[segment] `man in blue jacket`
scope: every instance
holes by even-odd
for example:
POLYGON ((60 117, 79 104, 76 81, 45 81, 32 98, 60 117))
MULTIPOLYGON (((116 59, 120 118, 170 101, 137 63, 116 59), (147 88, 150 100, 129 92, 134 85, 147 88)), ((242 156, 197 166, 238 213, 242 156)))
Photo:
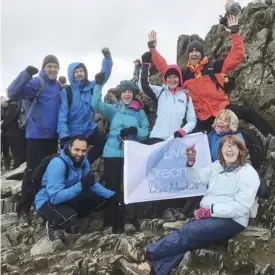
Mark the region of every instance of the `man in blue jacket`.
POLYGON ((70 232, 72 226, 76 222, 78 217, 83 217, 97 210, 100 206, 105 205, 111 201, 106 199, 112 198, 115 199, 114 192, 104 187, 99 183, 95 181, 94 175, 90 172, 90 165, 86 157, 87 151, 87 140, 83 137, 75 137, 70 142, 61 152, 59 157, 56 157, 51 160, 42 178, 42 189, 36 194, 35 201, 35 208, 40 215, 47 220, 46 227, 49 240, 52 244, 56 241, 60 243, 65 240, 63 230, 70 232), (66 179, 66 173, 68 176, 66 179))
MULTIPOLYGON (((68 68, 68 77, 70 84, 72 99, 69 103, 68 89, 63 89, 61 92, 61 103, 59 113, 58 130, 61 146, 64 146, 72 137, 81 135, 86 137, 89 145, 93 145, 93 147, 88 154, 88 159, 90 163, 93 163, 96 159, 102 155, 103 149, 106 141, 104 133, 99 131, 97 124, 94 120, 95 113, 90 104, 95 84, 95 80, 91 81, 88 80, 88 74, 86 66, 82 63, 76 62, 70 64, 68 68)), ((103 48, 102 52, 104 56, 101 72, 105 73, 104 85, 106 83, 110 76, 113 64, 110 52, 108 48, 103 48)))
POLYGON ((26 119, 27 159, 27 165, 22 183, 21 198, 17 206, 17 211, 19 218, 19 222, 21 226, 27 226, 29 223, 29 212, 34 199, 37 188, 30 180, 33 171, 46 156, 56 153, 58 144, 56 131, 58 119, 59 101, 59 95, 61 87, 58 81, 56 80, 59 69, 59 61, 54 55, 48 55, 43 59, 42 69, 37 77, 31 77, 39 71, 35 67, 29 66, 23 71, 19 75, 8 88, 8 95, 11 100, 19 100, 24 99, 26 104, 26 119))

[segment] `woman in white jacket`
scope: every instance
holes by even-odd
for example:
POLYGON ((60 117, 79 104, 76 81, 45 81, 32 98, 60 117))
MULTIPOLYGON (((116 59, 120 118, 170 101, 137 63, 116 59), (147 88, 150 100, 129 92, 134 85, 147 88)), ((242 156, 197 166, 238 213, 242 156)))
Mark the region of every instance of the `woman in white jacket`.
POLYGON ((151 52, 146 52, 142 57, 142 69, 139 84, 139 88, 157 104, 157 120, 150 134, 150 139, 144 142, 146 144, 151 145, 165 140, 172 135, 175 137, 183 137, 194 129, 197 121, 192 100, 185 89, 182 88, 182 72, 180 67, 176 65, 169 65, 164 75, 165 84, 162 86, 149 85, 148 76, 149 66, 151 62, 151 52))
POLYGON ((128 242, 125 251, 126 260, 121 260, 121 267, 127 270, 135 270, 142 269, 145 275, 151 273, 159 275, 167 275, 181 260, 185 252, 191 250, 200 248, 219 239, 230 238, 242 231, 247 227, 251 209, 254 203, 256 195, 260 182, 258 174, 254 168, 250 165, 245 163, 246 155, 246 148, 242 139, 238 136, 230 135, 223 138, 220 143, 218 155, 218 160, 206 167, 199 170, 194 167, 196 152, 194 148, 187 149, 187 164, 189 175, 196 183, 209 185, 207 191, 200 203, 200 208, 195 211, 195 219, 185 225, 178 230, 155 242, 146 246, 143 251, 135 251, 128 242), (130 263, 129 261, 147 261, 141 264, 130 263))

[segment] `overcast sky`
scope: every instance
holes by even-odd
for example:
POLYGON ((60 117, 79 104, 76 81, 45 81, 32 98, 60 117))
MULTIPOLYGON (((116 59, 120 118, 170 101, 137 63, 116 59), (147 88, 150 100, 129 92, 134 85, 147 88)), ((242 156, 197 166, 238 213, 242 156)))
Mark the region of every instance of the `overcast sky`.
MULTIPOLYGON (((21 71, 28 65, 33 65, 40 69, 44 55, 53 54, 59 58, 60 64, 60 75, 67 75, 67 68, 70 62, 76 61, 85 62, 89 72, 89 79, 93 79, 95 73, 100 70, 102 58, 101 48, 105 46, 110 48, 114 62, 112 74, 104 89, 116 86, 123 79, 131 79, 133 70, 133 61, 141 56, 147 49, 147 36, 149 31, 153 29, 158 32, 158 48, 170 64, 176 62, 176 47, 178 36, 182 34, 199 34, 203 39, 213 24, 217 24, 219 15, 224 13, 224 0, 101 0, 1 0, 1 68, 0 91, 4 95, 5 89, 17 75, 21 71)), ((241 5, 246 5, 250 0, 240 0, 241 5)))

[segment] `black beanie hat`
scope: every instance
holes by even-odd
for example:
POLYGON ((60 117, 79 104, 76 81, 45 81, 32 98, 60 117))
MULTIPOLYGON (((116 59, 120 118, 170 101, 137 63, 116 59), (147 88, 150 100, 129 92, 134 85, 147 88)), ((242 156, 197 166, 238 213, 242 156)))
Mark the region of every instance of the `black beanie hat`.
POLYGON ((187 49, 187 53, 189 57, 190 51, 191 53, 194 49, 200 52, 203 58, 204 56, 204 45, 200 42, 196 40, 192 41, 188 44, 187 49))
POLYGON ((180 74, 176 68, 171 68, 167 70, 164 76, 165 81, 166 79, 169 75, 170 75, 174 74, 178 76, 180 79, 180 74))
POLYGON ((42 70, 43 70, 45 66, 49 63, 53 63, 57 64, 58 68, 59 66, 59 62, 56 56, 52 55, 47 55, 44 59, 42 65, 42 70))

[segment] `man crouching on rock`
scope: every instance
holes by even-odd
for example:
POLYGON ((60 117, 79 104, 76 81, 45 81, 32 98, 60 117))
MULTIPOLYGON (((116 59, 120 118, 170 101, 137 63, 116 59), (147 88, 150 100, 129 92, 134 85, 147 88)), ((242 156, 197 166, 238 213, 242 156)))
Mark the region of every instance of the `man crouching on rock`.
POLYGON ((51 244, 65 242, 63 230, 70 233, 72 224, 73 226, 79 217, 86 216, 97 210, 102 206, 107 204, 107 199, 113 197, 114 192, 105 188, 99 183, 95 182, 95 178, 90 169, 89 163, 86 157, 87 153, 87 140, 83 137, 76 137, 61 151, 60 155, 55 157, 50 161, 42 178, 42 189, 36 194, 35 201, 35 206, 36 210, 43 218, 47 220, 46 227, 49 240, 51 244))

